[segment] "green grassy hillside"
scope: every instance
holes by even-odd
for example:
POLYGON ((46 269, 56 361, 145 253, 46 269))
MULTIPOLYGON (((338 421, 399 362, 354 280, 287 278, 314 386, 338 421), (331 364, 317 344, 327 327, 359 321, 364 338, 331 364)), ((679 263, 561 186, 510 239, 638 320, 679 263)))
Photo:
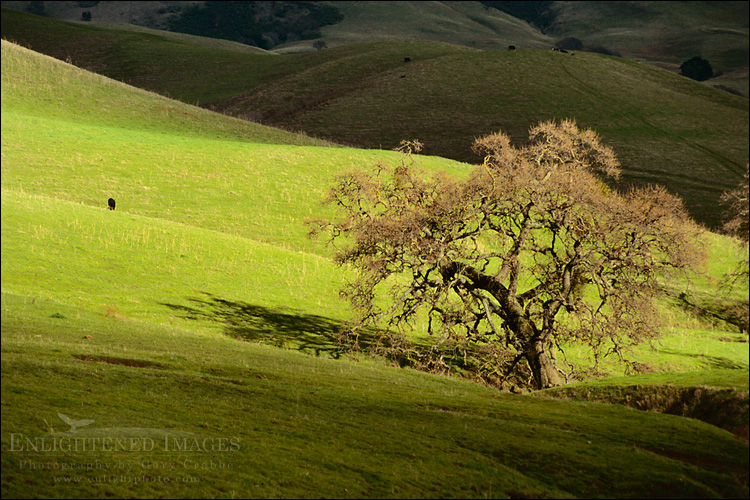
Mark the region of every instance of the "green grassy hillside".
POLYGON ((414 40, 353 44, 310 53, 279 56, 240 53, 167 36, 102 29, 87 25, 60 22, 5 10, 2 19, 3 36, 77 65, 138 86, 240 117, 359 147, 390 149, 406 138, 424 141, 426 153, 475 163, 480 160, 469 151, 473 138, 501 129, 522 141, 529 126, 543 119, 575 118, 581 126, 596 129, 618 154, 623 164, 624 183, 660 183, 681 196, 696 219, 714 228, 721 222, 720 195, 738 184, 748 160, 748 101, 660 69, 621 59, 588 53, 566 54, 544 50, 480 51, 456 45, 414 40))
MULTIPOLYGON (((346 273, 333 264, 324 242, 306 239, 304 220, 327 213, 319 202, 337 172, 399 159, 395 152, 347 148, 226 117, 118 83, 2 41, 2 299, 2 497, 486 497, 747 497, 748 445, 729 432, 701 421, 591 403, 554 401, 507 394, 463 380, 395 368, 362 357, 333 359, 337 331, 351 314, 336 295, 346 273), (117 211, 105 209, 110 195, 117 200, 117 211), (75 430, 64 419, 83 420, 75 430)), ((747 374, 746 350, 716 347, 746 345, 723 342, 701 329, 704 340, 681 332, 663 340, 674 356, 669 371, 694 370, 680 358, 701 361, 696 349, 706 349, 707 360, 725 359, 747 374)), ((419 160, 426 171, 466 172, 465 164, 427 155, 419 160)), ((674 310, 676 327, 708 328, 705 323, 674 310)))

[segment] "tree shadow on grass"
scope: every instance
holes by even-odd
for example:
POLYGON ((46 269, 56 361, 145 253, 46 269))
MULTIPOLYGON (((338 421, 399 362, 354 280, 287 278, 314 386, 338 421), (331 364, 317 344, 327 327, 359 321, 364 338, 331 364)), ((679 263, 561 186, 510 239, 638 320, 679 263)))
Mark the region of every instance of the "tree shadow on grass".
POLYGON ((183 318, 198 321, 207 321, 221 324, 226 335, 237 339, 262 343, 289 349, 295 349, 319 356, 324 354, 336 359, 357 352, 386 358, 402 367, 410 366, 420 370, 442 373, 450 371, 449 365, 455 367, 463 365, 461 357, 452 352, 432 349, 433 344, 424 340, 413 341, 390 335, 386 332, 370 328, 354 329, 354 324, 290 309, 272 309, 239 301, 230 301, 202 291, 202 297, 188 297, 189 305, 158 303, 175 311, 183 318))
POLYGON ((748 368, 748 364, 738 363, 727 358, 718 356, 712 356, 704 354, 688 353, 682 352, 672 349, 659 349, 658 352, 661 353, 687 357, 697 359, 708 369, 744 369, 748 368))
POLYGON ((693 314, 703 321, 717 323, 722 326, 729 325, 736 328, 741 333, 748 333, 748 305, 747 301, 730 298, 696 299, 691 300, 686 292, 681 292, 676 298, 677 304, 685 311, 693 314))
POLYGON ((348 347, 341 344, 342 334, 352 326, 345 322, 292 310, 284 311, 238 301, 230 301, 203 291, 204 297, 189 297, 190 305, 159 303, 179 313, 186 319, 217 322, 223 325, 225 334, 233 338, 264 343, 286 348, 290 348, 316 354, 327 353, 336 358, 348 347))

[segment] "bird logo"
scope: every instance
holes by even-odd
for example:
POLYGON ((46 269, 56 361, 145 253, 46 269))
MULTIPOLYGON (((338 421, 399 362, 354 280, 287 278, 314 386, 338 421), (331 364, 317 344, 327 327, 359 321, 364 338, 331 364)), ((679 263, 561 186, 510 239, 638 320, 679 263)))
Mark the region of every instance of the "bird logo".
POLYGON ((70 432, 74 433, 77 432, 77 428, 80 427, 92 424, 95 420, 74 420, 60 413, 58 413, 59 418, 66 423, 71 426, 70 432))

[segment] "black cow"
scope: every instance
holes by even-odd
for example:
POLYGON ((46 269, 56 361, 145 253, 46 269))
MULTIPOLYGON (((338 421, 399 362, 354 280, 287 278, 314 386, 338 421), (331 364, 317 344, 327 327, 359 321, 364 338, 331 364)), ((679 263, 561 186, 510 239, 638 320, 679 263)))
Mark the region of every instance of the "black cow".
POLYGON ((508 48, 508 50, 512 51, 517 49, 516 48, 514 45, 510 45, 508 48))
POLYGON ((404 59, 404 63, 406 63, 411 62, 411 61, 410 57, 405 57, 404 59))
POLYGON ((113 198, 109 198, 108 202, 108 206, 109 210, 115 210, 115 201, 113 198))

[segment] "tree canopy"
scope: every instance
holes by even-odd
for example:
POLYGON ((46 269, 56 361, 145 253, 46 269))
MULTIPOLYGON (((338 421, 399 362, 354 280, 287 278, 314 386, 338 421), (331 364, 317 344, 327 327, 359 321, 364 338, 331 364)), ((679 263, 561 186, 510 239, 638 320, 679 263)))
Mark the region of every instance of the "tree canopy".
POLYGON ((696 56, 688 60, 684 61, 680 67, 680 74, 689 78, 699 81, 703 81, 713 77, 713 69, 708 61, 700 57, 696 56))
POLYGON ((480 350, 486 359, 482 376, 497 383, 514 376, 538 389, 563 384, 571 376, 557 360, 571 342, 588 345, 595 359, 610 355, 623 356, 628 347, 658 335, 658 316, 652 300, 659 293, 658 276, 669 271, 688 269, 697 262, 696 227, 689 219, 679 199, 660 187, 634 189, 622 194, 609 188, 600 176, 616 180, 620 173, 617 157, 591 130, 580 130, 573 121, 545 122, 531 128, 529 143, 516 148, 502 131, 476 140, 475 150, 487 156, 464 180, 420 173, 413 159, 420 146, 419 142, 402 143, 403 160, 397 166, 378 164, 373 172, 351 172, 340 177, 326 200, 339 208, 340 219, 319 222, 341 246, 336 254, 338 264, 354 266, 358 275, 342 292, 359 313, 359 326, 375 326, 404 335, 421 322, 437 340, 480 350))

